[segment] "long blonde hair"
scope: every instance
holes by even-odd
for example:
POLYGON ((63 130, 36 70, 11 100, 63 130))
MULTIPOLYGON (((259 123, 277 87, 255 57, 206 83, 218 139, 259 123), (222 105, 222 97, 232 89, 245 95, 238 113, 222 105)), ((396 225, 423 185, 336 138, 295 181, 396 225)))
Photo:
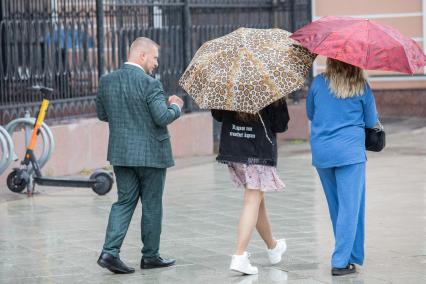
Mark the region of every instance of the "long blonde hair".
POLYGON ((334 94, 337 98, 341 98, 343 99, 361 95, 363 95, 365 86, 367 82, 366 76, 364 72, 361 68, 330 58, 327 58, 325 76, 329 82, 329 88, 334 94))

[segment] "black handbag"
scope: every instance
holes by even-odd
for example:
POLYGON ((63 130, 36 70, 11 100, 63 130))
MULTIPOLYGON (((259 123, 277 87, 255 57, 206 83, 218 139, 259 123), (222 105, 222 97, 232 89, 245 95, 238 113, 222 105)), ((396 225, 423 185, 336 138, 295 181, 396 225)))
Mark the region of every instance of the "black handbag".
POLYGON ((380 128, 365 128, 365 144, 366 150, 370 151, 379 152, 384 149, 386 142, 385 132, 382 126, 379 122, 380 128))

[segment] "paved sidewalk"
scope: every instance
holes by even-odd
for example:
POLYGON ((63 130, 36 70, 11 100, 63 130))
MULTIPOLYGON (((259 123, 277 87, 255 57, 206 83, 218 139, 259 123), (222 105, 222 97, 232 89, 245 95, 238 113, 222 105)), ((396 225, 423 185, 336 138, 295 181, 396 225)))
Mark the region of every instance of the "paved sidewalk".
POLYGON ((269 266, 264 245, 256 232, 249 246, 253 263, 259 267, 259 276, 242 276, 228 271, 230 256, 234 250, 237 224, 242 203, 242 193, 232 188, 226 168, 214 162, 214 157, 200 157, 178 160, 177 166, 168 172, 161 251, 163 255, 177 258, 177 265, 170 268, 151 270, 140 270, 140 204, 138 207, 121 252, 122 260, 138 269, 132 275, 115 275, 97 266, 96 262, 103 242, 106 224, 111 203, 116 199, 115 188, 107 196, 98 196, 86 189, 73 189, 39 188, 40 193, 29 199, 23 194, 11 194, 0 184, 0 283, 242 283, 426 283, 426 120, 418 119, 399 120, 391 119, 384 121, 387 131, 387 147, 382 153, 368 153, 367 173, 366 258, 365 264, 356 275, 341 277, 330 277, 330 256, 333 245, 332 232, 326 205, 319 180, 311 164, 308 143, 282 145, 279 151, 279 172, 288 187, 284 193, 270 193, 265 196, 274 234, 278 238, 286 237, 289 249, 282 262, 274 266, 269 266))

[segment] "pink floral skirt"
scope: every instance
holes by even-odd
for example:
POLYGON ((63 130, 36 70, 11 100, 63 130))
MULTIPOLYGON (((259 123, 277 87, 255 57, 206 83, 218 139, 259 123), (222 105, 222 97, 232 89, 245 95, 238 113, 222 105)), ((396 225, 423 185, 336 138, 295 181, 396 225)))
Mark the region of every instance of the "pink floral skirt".
POLYGON ((285 186, 283 182, 279 177, 276 170, 276 167, 264 165, 249 165, 240 163, 231 162, 227 164, 233 183, 238 187, 242 187, 255 190, 259 190, 265 192, 279 192, 284 190, 285 186))

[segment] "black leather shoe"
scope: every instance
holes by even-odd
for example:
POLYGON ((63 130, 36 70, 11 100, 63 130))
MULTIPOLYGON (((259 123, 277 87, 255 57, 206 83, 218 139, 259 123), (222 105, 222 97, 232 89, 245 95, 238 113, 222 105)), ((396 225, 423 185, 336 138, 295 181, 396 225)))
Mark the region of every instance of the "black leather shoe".
POLYGON ((165 259, 159 256, 158 258, 154 259, 149 259, 149 260, 142 258, 141 261, 140 268, 143 269, 148 269, 157 268, 168 267, 174 265, 176 261, 175 259, 165 259))
POLYGON ((344 268, 332 268, 332 270, 331 272, 333 276, 341 276, 354 273, 356 272, 356 268, 354 264, 348 264, 348 266, 344 268))
POLYGON ((100 266, 109 270, 114 273, 119 274, 125 274, 134 273, 136 269, 129 267, 121 261, 119 257, 115 257, 112 255, 108 253, 102 252, 97 262, 100 266))

